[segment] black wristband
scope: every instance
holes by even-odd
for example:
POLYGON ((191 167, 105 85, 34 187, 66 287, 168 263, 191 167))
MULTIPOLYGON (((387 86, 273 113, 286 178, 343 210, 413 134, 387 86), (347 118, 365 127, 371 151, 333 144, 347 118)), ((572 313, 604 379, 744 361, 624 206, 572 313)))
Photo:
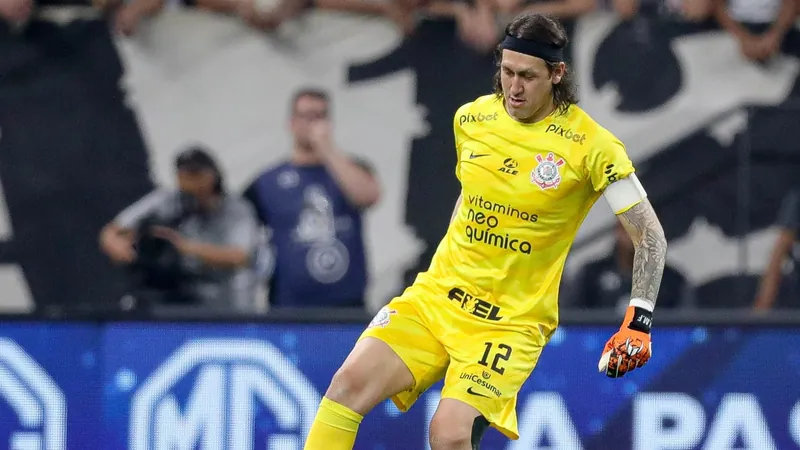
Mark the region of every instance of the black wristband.
POLYGON ((629 324, 628 323, 628 328, 649 334, 651 329, 652 323, 652 312, 644 308, 638 307, 634 307, 634 311, 633 318, 629 324))

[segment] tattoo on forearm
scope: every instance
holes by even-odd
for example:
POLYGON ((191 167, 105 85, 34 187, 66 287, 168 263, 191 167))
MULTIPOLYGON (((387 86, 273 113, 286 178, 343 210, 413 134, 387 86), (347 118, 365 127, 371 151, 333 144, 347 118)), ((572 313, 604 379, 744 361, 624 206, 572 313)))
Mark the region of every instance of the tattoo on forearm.
POLYGON ((649 201, 646 199, 629 210, 619 215, 621 222, 630 235, 635 247, 632 278, 632 288, 631 297, 640 298, 651 302, 655 305, 662 278, 666 256, 667 242, 661 225, 649 201))

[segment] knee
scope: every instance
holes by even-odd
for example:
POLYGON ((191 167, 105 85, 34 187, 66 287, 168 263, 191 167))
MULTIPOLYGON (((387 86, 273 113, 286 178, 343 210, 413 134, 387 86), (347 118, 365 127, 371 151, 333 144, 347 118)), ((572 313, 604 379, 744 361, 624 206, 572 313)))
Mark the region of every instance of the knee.
POLYGON ((363 369, 362 371, 357 365, 345 364, 334 374, 325 396, 331 400, 352 408, 357 400, 368 388, 369 378, 363 369))
POLYGON ((472 438, 472 429, 471 425, 458 422, 439 415, 435 415, 430 424, 430 445, 432 450, 460 450, 466 448, 471 448, 472 438))

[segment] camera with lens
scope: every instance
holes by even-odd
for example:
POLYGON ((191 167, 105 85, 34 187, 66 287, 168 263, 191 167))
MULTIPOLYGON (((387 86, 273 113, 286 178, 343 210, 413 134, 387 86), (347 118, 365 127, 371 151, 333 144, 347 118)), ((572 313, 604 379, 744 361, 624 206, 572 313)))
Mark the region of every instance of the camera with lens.
POLYGON ((145 287, 162 290, 171 290, 176 289, 181 285, 180 280, 182 276, 181 256, 178 250, 170 241, 153 235, 152 228, 158 226, 173 228, 177 224, 161 220, 155 217, 149 217, 142 221, 137 233, 137 259, 134 265, 134 270, 140 274, 142 283, 145 287))
POLYGON ((152 298, 156 298, 158 303, 191 303, 185 294, 188 278, 182 264, 182 258, 180 253, 173 243, 166 239, 156 236, 152 232, 153 227, 159 226, 177 229, 181 222, 181 218, 170 220, 165 220, 155 216, 151 216, 144 219, 140 224, 137 231, 137 239, 135 244, 137 251, 137 258, 132 267, 135 286, 140 295, 148 294, 152 298))

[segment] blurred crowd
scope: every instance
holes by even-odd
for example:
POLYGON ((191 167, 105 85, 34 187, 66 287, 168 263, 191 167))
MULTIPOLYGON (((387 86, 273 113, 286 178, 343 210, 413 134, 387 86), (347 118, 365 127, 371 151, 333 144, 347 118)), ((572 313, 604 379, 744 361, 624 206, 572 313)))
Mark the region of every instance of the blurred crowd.
MULTIPOLYGON (((457 22, 459 36, 463 42, 481 52, 491 51, 498 40, 498 34, 511 16, 523 12, 534 12, 552 15, 567 21, 598 10, 613 10, 624 20, 633 20, 642 16, 656 16, 695 24, 714 22, 728 31, 736 38, 744 55, 752 60, 764 60, 777 53, 800 12, 800 0, 477 0, 471 1, 449 0, 180 0, 183 5, 237 17, 250 26, 269 32, 313 9, 345 12, 382 17, 394 23, 403 34, 412 34, 422 18, 450 18, 457 22)), ((80 5, 109 16, 116 31, 125 35, 133 35, 143 21, 157 14, 167 6, 168 0, 0 0, 0 16, 10 23, 17 25, 24 24, 41 6, 80 5)))
MULTIPOLYGON (((384 17, 394 23, 402 33, 412 34, 420 18, 451 18, 457 22, 459 36, 463 42, 481 52, 493 51, 499 34, 510 17, 523 12, 532 12, 552 15, 564 20, 573 19, 600 9, 616 11, 623 20, 633 20, 642 15, 653 15, 686 22, 699 23, 714 21, 735 36, 744 55, 752 60, 764 60, 776 54, 800 11, 800 0, 476 0, 471 2, 456 0, 281 0, 274 2, 261 0, 197 0, 192 6, 235 16, 252 26, 266 31, 275 30, 283 23, 294 19, 311 9, 340 11, 384 17)), ((117 8, 115 21, 116 29, 122 34, 132 34, 143 19, 158 13, 164 6, 166 0, 133 0, 117 8)), ((26 5, 33 0, 6 0, 26 5)), ((27 11, 31 6, 19 6, 18 11, 27 11)))
POLYGON ((320 89, 306 88, 295 93, 289 109, 289 125, 293 138, 291 153, 284 161, 261 172, 241 194, 229 192, 224 183, 224 175, 210 150, 195 146, 181 151, 175 159, 174 168, 178 183, 175 190, 158 189, 119 213, 100 233, 100 247, 112 260, 129 268, 133 280, 131 293, 138 301, 153 305, 173 304, 210 310, 232 310, 245 313, 259 312, 256 297, 260 287, 267 287, 270 308, 334 307, 364 308, 368 276, 363 231, 362 214, 379 201, 381 189, 369 163, 350 156, 333 141, 329 94, 320 89))
MULTIPOLYGON (((336 307, 363 307, 368 277, 362 225, 362 214, 381 200, 380 182, 368 162, 353 158, 332 139, 331 100, 325 91, 307 87, 297 92, 286 112, 294 143, 285 161, 261 172, 242 193, 230 192, 212 150, 196 146, 181 150, 174 162, 177 190, 158 189, 119 213, 99 234, 100 246, 107 257, 130 270, 133 295, 141 301, 256 313, 256 293, 265 286, 271 308, 336 307)), ((236 17, 250 26, 269 32, 313 9, 339 11, 382 17, 394 23, 403 34, 412 34, 422 18, 447 18, 455 21, 460 39, 478 53, 494 50, 503 25, 511 15, 526 11, 550 14, 567 21, 600 9, 615 11, 622 20, 633 21, 648 17, 723 28, 735 36, 742 54, 753 61, 765 61, 779 53, 783 44, 796 33, 794 26, 800 13, 800 0, 476 0, 472 2, 438 0, 183 0, 183 5, 236 17)), ((571 306, 583 308, 624 308, 628 301, 633 249, 627 234, 616 228, 613 253, 584 267, 568 291, 571 306)), ((0 0, 0 16, 12 27, 21 28, 34 16, 52 14, 52 8, 71 6, 110 20, 116 33, 134 35, 142 22, 156 15, 168 5, 165 0, 0 0)), ((777 220, 782 230, 752 307, 761 310, 773 308, 782 284, 800 285, 798 230, 800 226, 800 193, 789 193, 777 220)), ((658 306, 672 308, 696 306, 696 298, 682 273, 667 266, 658 306)))

